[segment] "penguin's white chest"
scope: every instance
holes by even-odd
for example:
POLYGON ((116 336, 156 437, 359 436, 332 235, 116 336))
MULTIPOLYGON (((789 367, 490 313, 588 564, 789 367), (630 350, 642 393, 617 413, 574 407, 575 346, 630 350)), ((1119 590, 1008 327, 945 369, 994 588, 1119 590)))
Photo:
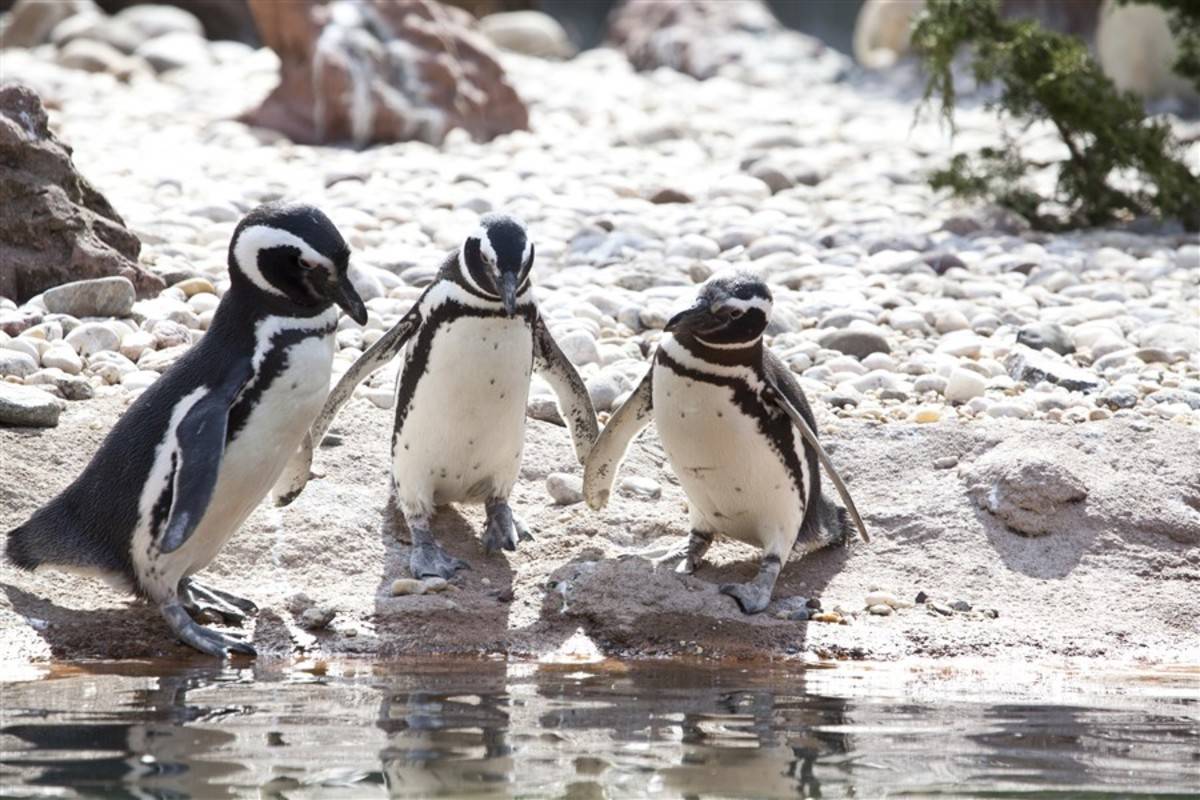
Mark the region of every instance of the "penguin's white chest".
MULTIPOLYGON (((240 429, 226 446, 212 500, 206 513, 187 543, 178 552, 184 576, 203 568, 214 559, 221 548, 268 493, 320 410, 328 393, 335 345, 334 335, 321 335, 304 339, 287 347, 283 368, 272 375, 261 375, 269 380, 240 429)), ((247 392, 252 390, 261 373, 247 384, 247 392)))
POLYGON ((454 502, 481 502, 491 497, 506 497, 518 477, 524 440, 525 416, 533 358, 531 329, 523 318, 463 316, 441 324, 430 340, 427 354, 414 351, 420 342, 410 345, 398 384, 397 409, 407 409, 393 437, 393 460, 396 495, 404 514, 429 513, 434 506, 454 502), (413 370, 421 370, 410 397, 400 395, 413 370))
POLYGON ((652 384, 654 421, 672 468, 688 497, 693 526, 763 547, 781 555, 791 547, 803 521, 804 507, 794 478, 783 459, 760 429, 757 421, 736 404, 732 388, 682 376, 663 364, 655 364, 652 384))

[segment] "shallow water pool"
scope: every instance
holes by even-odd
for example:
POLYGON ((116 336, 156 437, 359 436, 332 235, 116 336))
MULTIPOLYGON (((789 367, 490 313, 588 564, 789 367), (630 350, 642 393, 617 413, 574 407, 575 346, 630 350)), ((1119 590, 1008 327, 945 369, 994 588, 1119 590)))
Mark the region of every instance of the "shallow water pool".
POLYGON ((0 796, 359 798, 392 796, 645 797, 874 797, 895 796, 1065 797, 1182 796, 1200 793, 1200 713, 1194 672, 1167 681, 1158 695, 1045 704, 942 696, 935 684, 922 692, 883 689, 868 676, 835 669, 658 662, 545 665, 492 661, 443 660, 409 663, 258 665, 249 668, 131 663, 58 665, 37 676, 0 683, 0 796))

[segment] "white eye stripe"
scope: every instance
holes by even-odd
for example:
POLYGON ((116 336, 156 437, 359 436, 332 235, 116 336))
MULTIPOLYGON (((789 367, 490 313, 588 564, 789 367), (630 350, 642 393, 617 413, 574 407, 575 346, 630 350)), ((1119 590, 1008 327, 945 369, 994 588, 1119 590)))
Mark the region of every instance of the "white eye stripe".
POLYGON ((748 299, 743 299, 734 297, 724 300, 719 307, 737 309, 744 312, 754 307, 768 313, 772 310, 772 302, 766 298, 756 297, 748 299))
POLYGON ((261 290, 280 296, 287 296, 284 291, 270 283, 260 270, 258 264, 260 251, 277 247, 291 247, 299 250, 302 259, 326 268, 333 272, 337 269, 332 261, 315 250, 303 239, 285 230, 263 225, 255 225, 242 230, 234 247, 234 259, 237 266, 248 279, 261 290))

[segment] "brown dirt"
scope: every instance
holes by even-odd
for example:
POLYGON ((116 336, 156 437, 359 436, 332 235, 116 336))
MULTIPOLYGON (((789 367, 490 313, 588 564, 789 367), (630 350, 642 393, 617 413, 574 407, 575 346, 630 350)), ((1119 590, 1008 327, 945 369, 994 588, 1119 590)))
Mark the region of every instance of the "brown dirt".
MULTIPOLYGON (((925 425, 826 422, 826 437, 875 538, 789 563, 774 596, 820 596, 825 607, 859 612, 866 591, 882 587, 909 601, 921 590, 946 603, 958 599, 1000 612, 996 620, 961 614, 945 618, 919 606, 885 618, 856 613, 847 625, 782 621, 769 612, 748 619, 716 587, 722 581, 751 577, 756 553, 749 547, 720 541, 697 576, 685 577, 637 558, 616 558, 623 551, 672 541, 686 534, 684 503, 652 428, 636 442, 624 472, 658 479, 665 492, 653 502, 616 495, 605 512, 554 505, 543 488, 547 473, 578 470, 565 429, 530 420, 525 464, 513 503, 538 536, 515 553, 487 558, 478 543, 481 508, 440 511, 434 527, 449 551, 473 563, 445 594, 392 597, 391 582, 407 575, 408 549, 386 499, 390 413, 354 399, 333 427, 342 443, 320 449, 314 467, 325 474, 288 508, 261 507, 202 578, 255 599, 261 608, 251 636, 264 657, 465 654, 547 655, 579 647, 579 628, 606 654, 621 656, 684 654, 746 658, 798 656, 887 660, 949 658, 1043 662, 1065 657, 1149 664, 1200 662, 1200 434, 1179 424, 1115 419, 1073 427, 1018 421, 925 425), (287 601, 300 591, 339 610, 330 628, 314 635, 299 628, 287 601), (1061 502, 1061 493, 1038 469, 1040 453, 1065 451, 1072 484, 1086 487, 1086 498, 1061 502), (996 497, 996 517, 980 484, 999 470, 1009 485, 1025 470, 1047 484, 1044 509, 1029 486, 996 497), (1021 503, 1018 528, 1051 528, 1045 536, 1020 535, 1006 525, 1013 503, 1021 503), (936 470, 935 460, 957 457, 957 467, 936 470)), ((0 661, 29 662, 49 659, 187 657, 151 607, 115 593, 100 582, 51 572, 29 575, 2 564, 0 575, 0 661)), ((12 529, 76 475, 126 404, 120 397, 71 404, 56 429, 0 429, 0 530, 12 529)))

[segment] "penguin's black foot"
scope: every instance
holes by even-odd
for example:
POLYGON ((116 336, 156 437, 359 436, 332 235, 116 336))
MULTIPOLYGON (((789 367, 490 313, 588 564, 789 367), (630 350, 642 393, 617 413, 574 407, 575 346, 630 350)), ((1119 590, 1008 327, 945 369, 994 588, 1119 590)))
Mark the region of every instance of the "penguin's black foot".
POLYGON ((448 554, 437 542, 414 543, 410 557, 410 570, 414 578, 437 577, 449 580, 461 569, 470 569, 468 562, 448 554))
POLYGON ((713 534, 701 531, 693 530, 682 555, 682 559, 676 567, 676 572, 683 574, 694 574, 703 563, 703 559, 713 540, 713 534))
POLYGON ((193 621, 182 603, 175 602, 163 605, 160 610, 164 618, 177 636, 186 644, 205 654, 220 658, 227 658, 234 655, 256 656, 256 650, 251 644, 203 627, 193 621))
POLYGON ((230 625, 242 626, 248 618, 257 612, 257 607, 253 602, 204 585, 190 579, 184 579, 179 586, 179 594, 181 603, 191 616, 199 621, 214 620, 230 625))
POLYGON ((734 598, 743 612, 747 614, 756 614, 765 610, 770 603, 775 583, 782 566, 781 557, 774 555, 766 555, 763 560, 759 572, 753 581, 740 584, 721 584, 719 591, 734 598))
POLYGON ((744 614, 757 614, 766 609, 771 599, 771 591, 753 583, 733 584, 721 584, 719 591, 724 594, 731 596, 737 601, 744 614))
POLYGON ((493 499, 486 503, 487 522, 483 542, 486 554, 492 555, 502 549, 514 551, 520 538, 520 531, 510 507, 505 500, 493 499))

